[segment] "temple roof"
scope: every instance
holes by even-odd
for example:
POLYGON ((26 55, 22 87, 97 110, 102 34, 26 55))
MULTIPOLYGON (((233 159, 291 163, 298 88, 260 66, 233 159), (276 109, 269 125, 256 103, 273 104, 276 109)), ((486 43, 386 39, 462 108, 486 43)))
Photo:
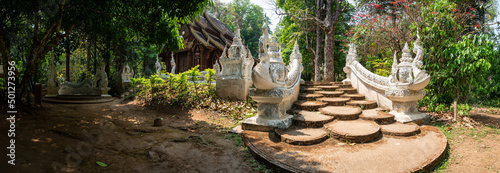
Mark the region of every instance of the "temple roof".
POLYGON ((178 51, 180 52, 185 51, 191 49, 194 44, 194 40, 196 40, 206 47, 213 49, 218 49, 222 50, 226 47, 231 46, 232 42, 234 36, 227 25, 217 19, 209 14, 205 12, 201 16, 193 18, 190 24, 183 24, 180 31, 181 34, 184 38, 184 49, 178 51))

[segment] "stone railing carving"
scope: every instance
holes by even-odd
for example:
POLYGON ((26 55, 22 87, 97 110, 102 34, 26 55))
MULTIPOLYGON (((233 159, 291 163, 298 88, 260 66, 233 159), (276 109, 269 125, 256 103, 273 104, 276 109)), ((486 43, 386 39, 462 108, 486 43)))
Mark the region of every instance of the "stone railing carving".
POLYGON ((293 102, 297 100, 300 84, 300 80, 302 69, 302 56, 300 53, 297 42, 295 43, 293 52, 290 57, 290 63, 288 67, 285 66, 281 56, 281 50, 274 36, 270 41, 266 23, 263 27, 263 31, 264 35, 259 39, 259 57, 261 61, 254 68, 252 74, 252 78, 255 88, 251 88, 249 94, 252 99, 258 103, 258 111, 256 116, 247 119, 242 125, 243 130, 271 131, 275 128, 288 128, 291 124, 292 115, 288 115, 286 111, 291 108, 293 102))
POLYGON ((104 64, 102 67, 98 68, 98 70, 94 78, 94 80, 85 79, 85 80, 79 83, 74 84, 76 83, 67 82, 63 83, 58 91, 59 96, 60 95, 100 95, 105 98, 111 97, 112 96, 107 93, 110 89, 110 87, 108 87, 108 80, 107 75, 104 69, 104 64))
POLYGON ((242 40, 240 36, 240 30, 241 29, 237 28, 234 35, 233 42, 229 49, 225 48, 218 62, 215 63, 214 66, 216 73, 216 95, 223 98, 227 98, 239 100, 246 100, 252 81, 250 76, 251 72, 254 62, 253 58, 249 50, 242 44, 242 40), (220 61, 221 66, 218 65, 220 61))
POLYGON ((394 56, 394 60, 391 71, 391 75, 387 77, 377 75, 364 68, 358 61, 355 45, 351 44, 346 60, 346 65, 343 70, 347 75, 347 79, 342 82, 349 84, 358 89, 358 92, 365 95, 366 99, 371 100, 376 100, 379 106, 385 107, 391 109, 390 113, 394 114, 397 121, 404 122, 412 122, 422 123, 428 120, 428 115, 418 112, 418 100, 422 99, 425 95, 424 87, 429 83, 430 77, 423 69, 421 71, 423 54, 423 49, 420 45, 420 39, 417 34, 417 39, 414 44, 414 48, 415 58, 412 57, 408 44, 405 44, 400 62, 398 65, 396 54, 394 56))

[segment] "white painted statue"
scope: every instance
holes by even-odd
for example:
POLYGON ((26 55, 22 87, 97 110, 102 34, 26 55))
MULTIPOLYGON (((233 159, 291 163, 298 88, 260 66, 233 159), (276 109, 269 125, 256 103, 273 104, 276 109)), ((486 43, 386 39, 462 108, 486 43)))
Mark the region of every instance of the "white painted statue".
POLYGON ((270 41, 268 36, 266 23, 263 28, 263 35, 259 40, 259 57, 261 61, 254 68, 251 76, 254 84, 255 88, 251 88, 249 94, 252 99, 258 103, 258 111, 256 116, 247 119, 242 125, 243 130, 268 131, 272 131, 276 128, 288 128, 291 124, 292 115, 287 114, 286 111, 291 108, 294 101, 296 101, 299 93, 301 73, 303 69, 302 64, 302 58, 297 41, 295 42, 293 51, 290 57, 290 62, 288 66, 285 65, 282 59, 281 49, 275 37, 272 37, 270 41))
POLYGON ((171 74, 175 74, 176 66, 176 65, 173 52, 171 54, 171 61, 170 59, 171 67, 171 74))
POLYGON ((59 85, 58 81, 56 78, 56 74, 54 64, 54 55, 53 50, 51 53, 50 68, 48 80, 46 89, 48 93, 47 94, 45 97, 55 97, 58 95, 59 85))

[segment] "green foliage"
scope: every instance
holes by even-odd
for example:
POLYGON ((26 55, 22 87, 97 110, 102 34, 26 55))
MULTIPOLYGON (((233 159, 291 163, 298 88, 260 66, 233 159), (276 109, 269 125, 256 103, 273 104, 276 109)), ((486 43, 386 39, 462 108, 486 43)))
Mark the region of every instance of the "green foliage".
POLYGON ((151 78, 149 80, 141 77, 131 79, 131 83, 134 88, 134 93, 137 99, 144 101, 148 105, 175 105, 187 107, 203 108, 220 112, 226 114, 236 121, 239 121, 248 118, 246 114, 255 114, 256 110, 251 108, 257 103, 251 101, 247 102, 241 101, 230 101, 225 99, 219 98, 215 96, 215 88, 211 86, 213 85, 208 83, 200 85, 194 83, 188 82, 188 72, 177 74, 176 75, 170 74, 167 82, 160 82, 155 85, 153 85, 151 78))
POLYGON ((481 85, 485 80, 489 72, 491 66, 490 62, 495 53, 492 41, 485 35, 479 34, 481 35, 468 35, 464 36, 462 41, 452 43, 442 52, 440 57, 444 57, 438 63, 430 65, 440 70, 431 72, 432 79, 428 88, 429 95, 420 102, 424 104, 429 104, 430 110, 434 110, 434 106, 440 104, 438 103, 450 104, 453 100, 464 101, 470 96, 471 89, 481 85))
POLYGON ((226 5, 217 1, 214 4, 214 5, 207 8, 208 11, 215 15, 216 18, 225 23, 229 25, 227 26, 233 31, 238 26, 240 27, 240 31, 242 39, 250 51, 253 57, 257 58, 258 52, 258 48, 259 38, 262 33, 262 26, 265 20, 270 24, 270 18, 265 18, 264 12, 262 7, 254 4, 249 0, 234 0, 226 5))
POLYGON ((211 86, 211 82, 215 80, 213 78, 215 74, 215 70, 211 69, 207 68, 209 69, 205 69, 205 72, 206 70, 207 74, 205 74, 205 80, 206 84, 209 86, 209 90, 211 86))
POLYGON ((382 57, 382 54, 378 54, 378 56, 374 56, 370 55, 367 56, 367 61, 365 67, 369 70, 375 73, 375 74, 387 77, 391 74, 391 69, 393 61, 393 58, 391 57, 382 57))

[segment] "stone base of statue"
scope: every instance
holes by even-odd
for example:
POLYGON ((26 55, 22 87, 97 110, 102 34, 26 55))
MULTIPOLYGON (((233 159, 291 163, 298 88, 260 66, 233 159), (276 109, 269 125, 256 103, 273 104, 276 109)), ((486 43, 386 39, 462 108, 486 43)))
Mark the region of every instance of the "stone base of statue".
POLYGON ((404 123, 409 122, 413 122, 417 124, 423 124, 429 122, 430 120, 429 116, 426 114, 418 111, 418 100, 422 99, 425 95, 425 90, 421 90, 417 91, 406 89, 390 89, 386 91, 385 96, 392 101, 392 105, 391 114, 395 115, 395 120, 404 123))
POLYGON ((246 100, 247 97, 249 92, 249 88, 250 88, 252 84, 252 80, 250 79, 219 79, 221 80, 216 80, 216 92, 215 92, 218 97, 231 99, 234 100, 246 100))
POLYGON ((46 97, 57 97, 58 93, 59 87, 46 87, 47 93, 45 96, 46 97))
POLYGON ((287 105, 291 99, 293 95, 292 89, 281 88, 277 88, 270 90, 262 90, 254 88, 249 88, 249 94, 252 99, 258 103, 258 110, 257 115, 246 120, 242 125, 242 130, 265 131, 272 131, 277 128, 288 128, 292 124, 292 120, 293 116, 286 113, 287 109, 287 105))
POLYGON ((101 97, 106 98, 111 98, 112 96, 108 94, 108 92, 110 89, 110 87, 106 87, 104 88, 100 88, 101 90, 101 97))

